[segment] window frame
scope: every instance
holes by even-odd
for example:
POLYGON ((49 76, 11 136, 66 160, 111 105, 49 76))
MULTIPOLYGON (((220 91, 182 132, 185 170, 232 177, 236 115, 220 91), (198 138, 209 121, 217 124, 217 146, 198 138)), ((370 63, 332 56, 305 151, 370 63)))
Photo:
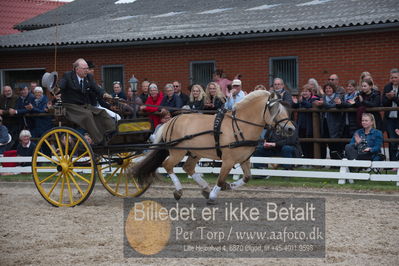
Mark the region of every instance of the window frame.
MULTIPOLYGON (((118 67, 122 69, 122 80, 120 80, 120 81, 122 85, 123 90, 126 90, 124 81, 125 79, 124 65, 122 64, 113 64, 111 65, 102 65, 101 68, 101 80, 103 87, 104 85, 103 89, 107 92, 107 89, 105 85, 105 79, 104 81, 105 75, 105 69, 108 68, 114 68, 118 67)), ((111 92, 113 91, 113 87, 112 89, 111 87, 109 92, 111 92)))
MULTIPOLYGON (((41 67, 37 68, 8 68, 0 69, 0 90, 2 94, 3 90, 2 92, 4 85, 9 85, 4 83, 5 77, 5 72, 10 71, 22 71, 39 70, 44 70, 42 71, 46 72, 46 68, 44 67, 41 67)), ((15 89, 14 87, 13 89, 15 89)))
MULTIPOLYGON (((194 77, 193 76, 193 65, 196 64, 207 64, 211 63, 213 64, 213 68, 212 73, 216 70, 216 60, 199 60, 195 61, 190 61, 190 71, 189 84, 191 85, 195 84, 193 82, 194 77)), ((212 78, 211 79, 212 81, 212 78)))
MULTIPOLYGON (((273 77, 273 62, 277 60, 284 60, 295 59, 295 64, 296 78, 295 83, 296 81, 296 88, 291 88, 290 86, 291 92, 295 94, 299 92, 299 57, 297 56, 282 56, 280 57, 270 57, 269 60, 269 83, 272 87, 274 78, 278 78, 277 77, 273 77)), ((287 84, 287 82, 288 81, 284 80, 284 83, 287 84)), ((283 77, 278 77, 281 78, 283 77)))

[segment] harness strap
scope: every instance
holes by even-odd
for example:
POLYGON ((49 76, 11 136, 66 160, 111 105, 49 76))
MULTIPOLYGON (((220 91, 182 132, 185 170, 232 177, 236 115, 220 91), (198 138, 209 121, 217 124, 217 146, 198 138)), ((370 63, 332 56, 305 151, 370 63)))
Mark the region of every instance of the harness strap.
MULTIPOLYGON (((173 140, 163 143, 165 146, 169 145, 173 146, 176 145, 185 140, 194 138, 194 137, 206 134, 212 134, 215 132, 212 130, 207 130, 209 131, 205 131, 194 134, 184 136, 184 137, 173 140)), ((153 145, 155 146, 154 143, 153 145)))
POLYGON ((213 131, 214 129, 214 135, 216 152, 218 157, 221 158, 222 156, 222 152, 220 146, 220 134, 222 134, 222 132, 220 130, 222 122, 224 118, 224 116, 227 110, 223 108, 219 108, 221 109, 218 109, 215 117, 213 131))
POLYGON ((239 141, 238 136, 238 134, 237 134, 235 129, 234 126, 235 125, 242 140, 246 140, 245 139, 242 132, 241 131, 238 125, 237 120, 238 120, 236 116, 236 110, 233 110, 232 115, 232 127, 234 134, 234 136, 237 142, 239 141))

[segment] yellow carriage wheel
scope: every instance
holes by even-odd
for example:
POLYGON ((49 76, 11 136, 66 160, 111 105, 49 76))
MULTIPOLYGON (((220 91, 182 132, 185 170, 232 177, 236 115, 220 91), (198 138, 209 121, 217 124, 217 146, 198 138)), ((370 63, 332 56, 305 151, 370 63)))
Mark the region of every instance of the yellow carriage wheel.
POLYGON ((32 170, 34 182, 42 197, 51 204, 58 207, 64 206, 69 207, 81 204, 89 197, 94 187, 96 174, 95 161, 91 147, 80 133, 73 129, 65 127, 59 127, 46 132, 41 138, 37 144, 32 159, 32 170))
POLYGON ((136 163, 143 158, 144 154, 136 154, 127 152, 125 153, 121 153, 110 155, 110 157, 106 156, 103 157, 103 164, 99 164, 97 169, 99 178, 104 186, 112 195, 120 197, 137 197, 141 195, 149 188, 150 184, 142 186, 138 183, 136 178, 132 176, 129 176, 128 169, 136 163), (109 163, 105 162, 109 161, 109 163))

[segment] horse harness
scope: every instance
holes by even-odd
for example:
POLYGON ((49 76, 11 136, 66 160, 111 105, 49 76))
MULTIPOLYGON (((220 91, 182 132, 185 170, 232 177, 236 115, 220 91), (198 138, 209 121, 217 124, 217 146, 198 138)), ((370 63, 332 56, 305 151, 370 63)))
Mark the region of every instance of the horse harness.
MULTIPOLYGON (((255 126, 264 128, 264 126, 259 124, 237 118, 236 115, 236 110, 233 110, 231 116, 230 114, 226 114, 227 110, 223 108, 217 110, 214 122, 214 134, 215 146, 216 152, 218 157, 221 158, 222 154, 220 143, 220 136, 223 132, 220 131, 221 125, 225 115, 230 117, 232 119, 231 121, 233 133, 234 134, 236 147, 241 146, 257 146, 258 141, 245 140, 245 138, 238 124, 238 121, 255 126), (241 139, 240 141, 239 136, 241 139)), ((281 99, 274 99, 269 101, 267 101, 263 112, 263 119, 267 111, 268 107, 272 107, 277 102, 281 101, 281 99)), ((283 130, 289 121, 287 117, 276 122, 276 127, 282 122, 286 121, 284 125, 279 127, 283 130)))
MULTIPOLYGON (((246 140, 237 122, 241 122, 255 126, 264 128, 266 126, 263 125, 244 120, 236 117, 236 110, 232 111, 231 115, 227 113, 229 110, 222 108, 217 110, 214 121, 213 130, 209 130, 189 135, 173 140, 172 141, 172 137, 174 126, 178 118, 178 116, 173 119, 166 130, 166 142, 162 144, 170 147, 178 144, 185 140, 191 139, 197 136, 208 134, 213 134, 215 142, 215 147, 197 148, 191 147, 189 148, 195 150, 197 149, 202 150, 215 148, 218 157, 221 158, 222 156, 221 148, 232 148, 244 146, 257 146, 260 140, 246 140), (224 133, 220 130, 221 128, 222 122, 225 116, 231 117, 232 121, 232 128, 234 136, 236 141, 231 143, 227 145, 220 145, 220 135, 224 133), (169 141, 167 140, 169 134, 169 141)), ((263 113, 264 118, 267 109, 272 106, 277 102, 281 101, 281 99, 272 99, 274 100, 267 101, 263 113)), ((275 123, 279 128, 283 129, 289 121, 288 117, 280 120, 275 123), (286 121, 283 126, 279 126, 280 123, 286 121)), ((172 149, 189 149, 186 147, 175 147, 172 149)), ((156 144, 152 144, 152 146, 157 146, 156 144)))

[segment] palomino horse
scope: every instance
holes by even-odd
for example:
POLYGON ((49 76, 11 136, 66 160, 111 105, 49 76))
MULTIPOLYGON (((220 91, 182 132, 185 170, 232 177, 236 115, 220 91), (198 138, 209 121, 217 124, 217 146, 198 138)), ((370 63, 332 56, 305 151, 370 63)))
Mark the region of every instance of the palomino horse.
POLYGON ((134 166, 131 172, 142 184, 152 182, 156 174, 156 169, 162 165, 166 170, 175 186, 174 196, 177 201, 182 195, 182 186, 177 176, 173 171, 173 167, 179 163, 185 155, 190 155, 182 168, 190 175, 202 189, 202 193, 205 198, 209 198, 208 203, 214 203, 220 190, 235 189, 248 182, 251 176, 249 159, 253 152, 263 129, 266 125, 278 127, 287 134, 292 134, 296 128, 289 119, 289 114, 285 107, 281 104, 278 96, 267 91, 259 90, 249 94, 240 102, 235 104, 234 109, 224 114, 219 133, 219 144, 214 137, 215 131, 214 129, 215 115, 197 114, 182 114, 173 118, 162 126, 157 133, 156 142, 165 144, 165 149, 150 151, 142 161, 134 166), (222 160, 221 170, 216 184, 211 191, 208 184, 199 174, 195 172, 195 167, 200 158, 207 158, 215 160, 222 160), (225 181, 231 169, 236 163, 240 164, 244 173, 244 177, 230 184, 225 181), (221 152, 219 158, 217 150, 221 152))

